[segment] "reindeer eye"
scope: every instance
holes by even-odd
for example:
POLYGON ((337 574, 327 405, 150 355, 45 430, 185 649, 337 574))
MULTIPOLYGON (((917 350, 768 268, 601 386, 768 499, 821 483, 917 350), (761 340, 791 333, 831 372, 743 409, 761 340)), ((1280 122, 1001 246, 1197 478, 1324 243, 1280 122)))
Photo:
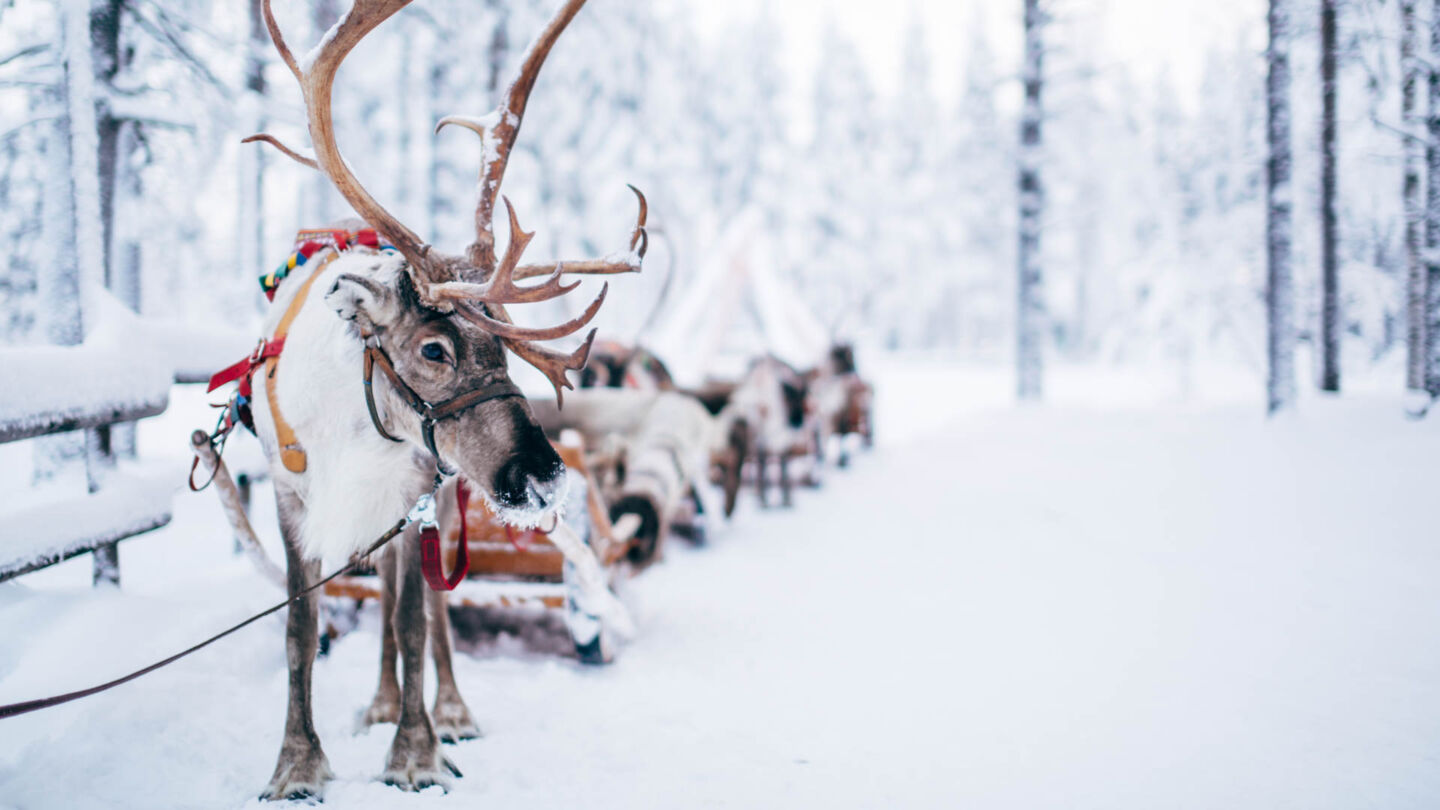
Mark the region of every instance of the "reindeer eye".
POLYGON ((435 362, 444 362, 447 358, 447 354, 443 345, 437 342, 430 342, 424 344, 421 349, 421 356, 427 360, 435 362))

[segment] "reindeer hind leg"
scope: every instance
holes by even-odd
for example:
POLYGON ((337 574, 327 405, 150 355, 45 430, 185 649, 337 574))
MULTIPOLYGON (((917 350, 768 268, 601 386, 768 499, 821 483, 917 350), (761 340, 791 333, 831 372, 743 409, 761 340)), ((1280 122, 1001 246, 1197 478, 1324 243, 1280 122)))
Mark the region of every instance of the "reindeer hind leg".
POLYGON ((436 784, 448 791, 451 776, 460 776, 458 769, 441 755, 439 740, 424 702, 424 671, 428 624, 426 614, 427 588, 422 575, 420 550, 413 525, 401 539, 397 596, 395 607, 395 630, 403 676, 400 717, 382 778, 387 783, 406 790, 417 791, 436 784))
POLYGON ((379 723, 397 723, 399 719, 401 694, 396 672, 398 652, 394 618, 398 580, 399 551, 392 544, 382 552, 377 562, 377 569, 382 585, 381 609, 382 619, 380 672, 376 694, 361 719, 360 724, 363 729, 379 723))
POLYGON ((483 736, 458 688, 453 670, 453 653, 447 594, 443 592, 431 591, 428 598, 430 609, 430 634, 432 655, 437 673, 437 693, 432 713, 436 733, 443 743, 454 743, 483 736))

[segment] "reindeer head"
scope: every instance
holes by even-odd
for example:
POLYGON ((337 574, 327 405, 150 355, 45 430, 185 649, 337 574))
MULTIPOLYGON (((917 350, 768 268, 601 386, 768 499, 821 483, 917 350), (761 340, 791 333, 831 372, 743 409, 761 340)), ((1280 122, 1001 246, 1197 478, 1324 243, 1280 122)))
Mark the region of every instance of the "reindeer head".
POLYGON ((330 31, 302 69, 283 40, 268 0, 262 0, 263 16, 281 58, 301 85, 315 157, 305 157, 264 133, 245 139, 270 143, 288 156, 325 174, 361 218, 394 246, 400 257, 348 263, 326 298, 339 316, 353 322, 357 338, 366 341, 367 375, 372 361, 381 364, 391 385, 377 391, 394 434, 429 447, 441 465, 454 465, 512 519, 526 520, 546 510, 561 496, 564 468, 508 377, 505 347, 541 371, 554 386, 558 400, 571 385, 565 371, 583 369, 596 333, 593 328, 578 349, 566 355, 539 344, 576 333, 595 318, 609 286, 577 317, 556 327, 533 329, 514 325, 504 306, 550 300, 572 291, 580 282, 562 283, 563 274, 604 275, 638 271, 647 246, 645 198, 632 186, 641 206, 628 253, 618 258, 522 266, 520 259, 533 234, 523 231, 507 198, 509 241, 502 258, 496 256, 493 216, 503 175, 539 70, 554 43, 585 1, 568 0, 532 46, 517 76, 495 110, 483 117, 448 116, 439 122, 436 131, 452 123, 475 131, 483 145, 475 240, 461 256, 437 252, 375 201, 352 174, 336 143, 331 111, 333 81, 340 64, 364 36, 408 4, 410 0, 356 0, 353 9, 330 31), (541 276, 545 280, 530 286, 516 283, 541 276))

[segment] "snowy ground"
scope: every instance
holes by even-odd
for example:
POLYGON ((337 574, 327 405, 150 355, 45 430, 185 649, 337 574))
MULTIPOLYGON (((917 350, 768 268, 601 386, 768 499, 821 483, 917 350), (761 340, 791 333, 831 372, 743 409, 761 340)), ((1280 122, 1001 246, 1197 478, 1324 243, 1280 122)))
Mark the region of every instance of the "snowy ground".
MULTIPOLYGON (((1012 409, 1006 373, 897 363, 881 370, 881 447, 788 511, 745 510, 702 551, 672 545, 667 560, 628 586, 641 633, 611 668, 587 668, 507 637, 457 661, 461 684, 487 735, 448 752, 466 775, 451 794, 406 795, 376 782, 392 729, 355 735, 351 726, 372 692, 379 644, 373 611, 316 668, 317 723, 337 778, 326 796, 327 807, 550 807, 1420 808, 1440 804, 1440 545, 1433 520, 1440 427, 1403 420, 1397 398, 1310 399, 1296 417, 1266 425, 1255 402, 1178 406, 1162 395, 1126 409, 1145 380, 1056 371, 1050 406, 1012 409)), ((0 723, 0 808, 226 808, 250 805, 272 770, 285 708, 283 628, 278 617, 134 684, 73 705, 0 723)), ((90 589, 86 559, 0 586, 0 703, 91 684, 172 651, 271 601, 277 594, 230 551, 214 496, 179 496, 173 527, 122 546, 123 591, 90 589)), ((179 393, 175 413, 146 425, 145 445, 184 447, 194 396, 179 393)))

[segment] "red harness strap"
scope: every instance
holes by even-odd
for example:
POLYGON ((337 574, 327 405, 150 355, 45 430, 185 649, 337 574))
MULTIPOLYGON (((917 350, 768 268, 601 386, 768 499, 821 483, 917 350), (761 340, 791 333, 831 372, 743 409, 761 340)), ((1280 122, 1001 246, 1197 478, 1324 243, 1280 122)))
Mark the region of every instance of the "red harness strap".
POLYGON ((469 497, 468 488, 463 479, 457 479, 456 491, 459 520, 459 536, 455 568, 448 577, 444 574, 438 526, 422 526, 420 537, 422 572, 429 586, 435 591, 451 591, 464 579, 469 569, 467 533, 467 513, 469 497))
POLYGON ((257 345, 256 350, 248 357, 216 373, 211 377, 206 393, 212 392, 221 386, 236 380, 240 380, 239 393, 248 399, 251 394, 251 379, 256 368, 269 358, 280 356, 286 339, 281 337, 270 340, 261 339, 257 345))

